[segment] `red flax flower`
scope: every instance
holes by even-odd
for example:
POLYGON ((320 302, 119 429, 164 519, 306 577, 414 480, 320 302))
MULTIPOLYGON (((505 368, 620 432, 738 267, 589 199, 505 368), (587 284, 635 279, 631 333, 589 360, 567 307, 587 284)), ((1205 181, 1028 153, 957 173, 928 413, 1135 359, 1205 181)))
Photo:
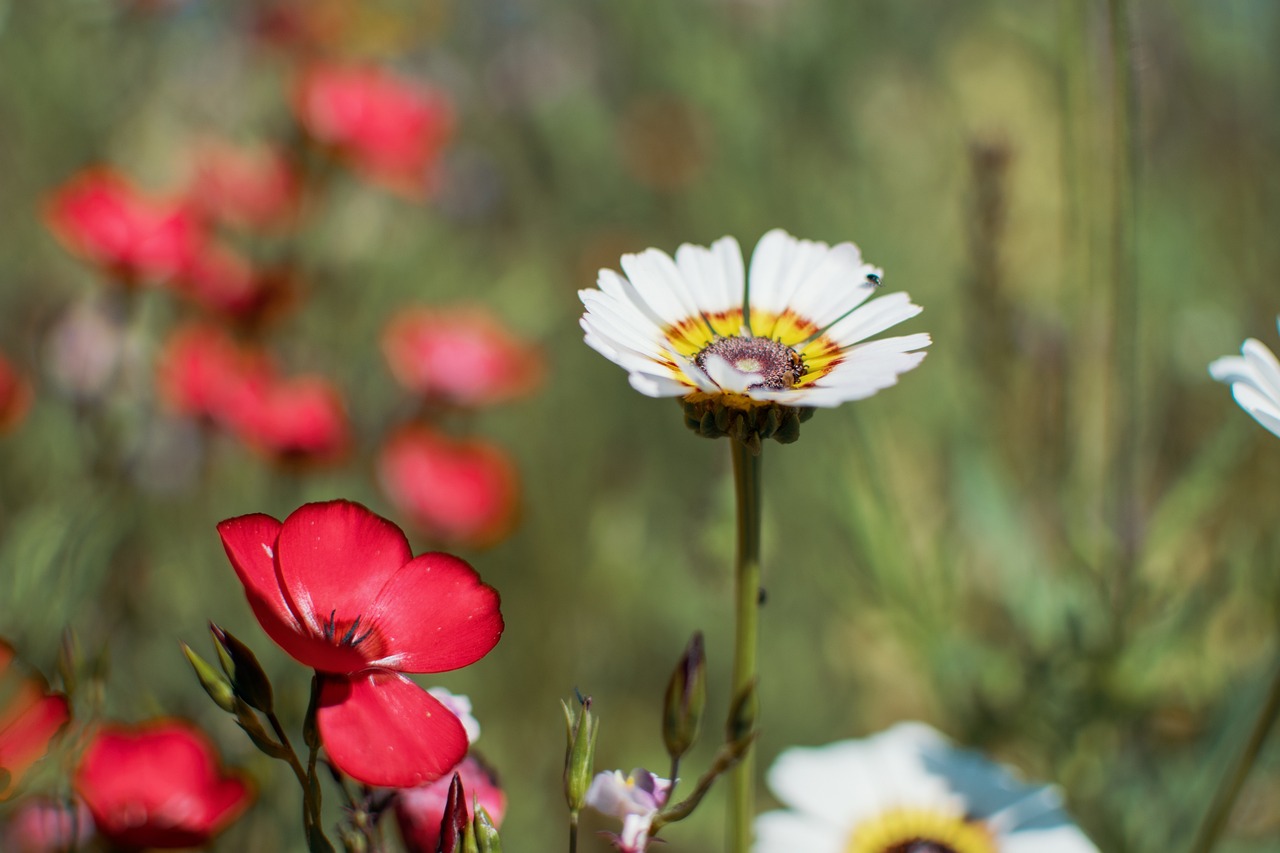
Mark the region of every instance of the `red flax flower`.
POLYGON ((282 152, 265 144, 242 146, 224 140, 211 138, 199 141, 193 149, 194 166, 189 193, 193 203, 212 219, 247 229, 280 227, 290 223, 299 201, 301 186, 299 178, 282 152))
MULTIPOLYGON (((431 784, 398 792, 395 802, 395 814, 405 848, 410 853, 435 853, 439 841, 442 823, 452 779, 451 775, 439 779, 431 784)), ((500 827, 506 806, 506 796, 491 771, 476 758, 469 756, 453 769, 459 776, 464 790, 464 807, 476 800, 484 808, 495 828, 500 827)))
POLYGON ((31 403, 32 393, 30 384, 4 356, 0 353, 0 434, 5 433, 22 421, 31 403))
POLYGON ((382 340, 383 350, 394 376, 405 388, 431 399, 462 406, 479 406, 503 401, 531 391, 541 381, 543 370, 542 359, 537 349, 517 339, 485 309, 474 306, 440 310, 416 309, 401 313, 387 327, 382 340))
POLYGON ((443 94, 426 86, 375 67, 330 65, 317 65, 303 74, 296 87, 294 103, 298 118, 309 134, 321 144, 331 147, 371 181, 414 198, 424 195, 431 171, 453 130, 452 106, 443 94))
POLYGON ((8 797, 25 771, 46 753, 49 743, 69 718, 69 706, 65 695, 49 693, 42 677, 27 677, 8 670, 16 652, 6 643, 0 640, 0 698, 4 703, 0 708, 0 771, 0 802, 8 797))
POLYGON ((127 285, 173 278, 185 270, 204 240, 203 228, 193 210, 183 202, 161 200, 146 195, 117 173, 104 167, 83 171, 54 193, 46 205, 45 216, 47 225, 68 250, 103 268, 127 285))
POLYGON ((218 527, 227 555, 244 586, 250 606, 267 634, 295 659, 316 670, 321 682, 317 726, 331 762, 346 775, 369 785, 405 788, 436 780, 465 757, 469 742, 461 722, 443 704, 400 673, 450 671, 480 660, 497 642, 503 629, 498 596, 465 561, 441 552, 413 556, 405 536, 394 524, 349 501, 306 504, 281 522, 260 513, 224 520, 218 527))
POLYGON ((515 523, 518 498, 518 482, 514 465, 500 447, 478 439, 455 439, 427 427, 412 425, 401 429, 390 438, 381 451, 378 463, 379 479, 388 497, 413 525, 439 540, 452 543, 478 546, 492 544, 505 536, 515 523))
POLYGON ((251 791, 244 779, 224 774, 219 767, 215 749, 202 732, 181 720, 161 720, 140 727, 106 726, 98 731, 83 755, 75 777, 75 788, 92 814, 99 833, 115 845, 125 849, 198 847, 238 817, 251 801, 251 791))
POLYGON ((261 453, 282 462, 324 463, 340 459, 350 444, 350 431, 341 396, 331 382, 321 376, 305 375, 283 378, 262 372, 256 375, 246 375, 225 401, 224 415, 228 427, 242 440, 261 453))

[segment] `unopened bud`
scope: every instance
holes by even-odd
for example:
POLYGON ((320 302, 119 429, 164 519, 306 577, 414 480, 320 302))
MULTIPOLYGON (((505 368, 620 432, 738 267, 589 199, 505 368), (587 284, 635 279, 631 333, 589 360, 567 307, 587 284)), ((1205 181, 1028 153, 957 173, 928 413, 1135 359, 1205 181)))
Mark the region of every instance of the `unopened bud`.
POLYGON ((235 694, 232 686, 228 680, 183 642, 181 646, 184 654, 191 665, 203 689, 209 696, 222 710, 234 714, 236 710, 235 694))
POLYGON ((502 847, 498 832, 486 810, 477 803, 474 807, 473 830, 477 846, 478 853, 502 853, 502 847))
POLYGON ((697 739, 706 702, 706 666, 703 636, 699 630, 692 637, 668 684, 665 696, 663 723, 663 736, 668 754, 673 759, 679 759, 690 749, 697 739))
POLYGON ((268 714, 273 711, 273 691, 269 680, 253 652, 242 641, 210 622, 210 630, 215 642, 221 665, 229 678, 237 696, 246 702, 250 707, 268 714))
POLYGON ((467 825, 467 818, 463 788, 459 774, 453 773, 441 822, 441 828, 436 853, 465 853, 464 844, 467 825))
POLYGON ((564 776, 566 802, 571 813, 576 814, 583 808, 593 775, 594 753, 597 730, 597 720, 591 709, 591 697, 582 698, 580 711, 575 718, 568 703, 561 700, 566 719, 567 741, 564 776))

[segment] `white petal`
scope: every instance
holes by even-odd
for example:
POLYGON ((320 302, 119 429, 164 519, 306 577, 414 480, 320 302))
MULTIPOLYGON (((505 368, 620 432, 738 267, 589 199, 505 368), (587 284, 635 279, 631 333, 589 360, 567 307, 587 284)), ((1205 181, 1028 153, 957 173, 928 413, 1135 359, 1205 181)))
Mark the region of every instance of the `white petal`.
POLYGON ((896 324, 919 314, 923 309, 911 303, 909 295, 903 291, 875 299, 859 308, 835 324, 827 331, 827 335, 840 346, 848 346, 871 337, 896 324))
POLYGON ((745 373, 736 369, 729 361, 716 353, 712 353, 703 361, 703 368, 712 381, 722 390, 730 392, 746 393, 751 385, 763 382, 763 373, 745 373))
POLYGON ((629 382, 634 389, 647 396, 655 398, 685 396, 694 389, 669 377, 637 372, 631 372, 629 376, 629 382))
POLYGON ((754 853, 837 853, 842 852, 848 833, 846 829, 832 825, 815 816, 779 811, 760 814, 755 821, 756 840, 752 849, 754 853))
POLYGON ((1054 829, 1019 832, 1001 836, 999 840, 1001 853, 1099 853, 1098 848, 1075 826, 1065 825, 1054 829))
POLYGON ((1280 365, 1275 356, 1265 345, 1254 339, 1247 339, 1242 348, 1242 352, 1245 360, 1254 370, 1258 379, 1257 388, 1273 400, 1280 404, 1280 365))
POLYGON ((1274 434, 1280 437, 1280 410, 1273 401, 1262 394, 1248 384, 1240 382, 1232 385, 1232 393, 1239 405, 1243 408, 1262 425, 1274 434))
POLYGON ((764 235, 756 246, 749 270, 750 303, 752 308, 780 313, 788 307, 787 301, 809 274, 821 264, 829 251, 828 244, 797 239, 780 229, 774 229, 764 235))
POLYGON ((686 244, 679 246, 675 256, 675 262, 701 310, 709 315, 741 307, 745 283, 744 278, 742 253, 738 243, 733 237, 724 237, 712 244, 710 248, 686 244))
POLYGON ((648 249, 641 253, 622 257, 621 264, 628 280, 653 311, 669 325, 676 325, 689 318, 699 316, 699 309, 673 260, 658 249, 648 249))
POLYGON ((1213 361, 1209 366, 1209 373, 1213 379, 1227 384, 1243 381, 1253 381, 1254 377, 1252 372, 1244 358, 1240 356, 1224 356, 1213 361))

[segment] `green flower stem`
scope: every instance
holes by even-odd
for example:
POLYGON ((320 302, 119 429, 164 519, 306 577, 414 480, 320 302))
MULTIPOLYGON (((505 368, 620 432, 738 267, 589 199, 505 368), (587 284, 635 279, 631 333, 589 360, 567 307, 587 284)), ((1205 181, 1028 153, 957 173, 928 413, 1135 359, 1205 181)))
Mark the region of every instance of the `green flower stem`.
POLYGON ((304 769, 300 760, 278 718, 273 711, 265 714, 285 754, 285 760, 290 766, 303 790, 303 812, 304 832, 309 840, 314 834, 328 844, 323 831, 319 795, 319 786, 315 779, 315 766, 316 752, 312 749, 309 762, 309 769, 304 769))
POLYGON ((570 815, 569 848, 569 853, 577 853, 578 841, 579 815, 574 810, 570 815))
POLYGON ((1210 808, 1191 847, 1189 853, 1207 853, 1213 849, 1226 826, 1236 800, 1280 713, 1280 652, 1274 664, 1274 673, 1266 700, 1256 719, 1244 747, 1220 785, 1210 808))
MULTIPOLYGON (((753 688, 757 675, 758 622, 760 578, 761 478, 761 457, 739 440, 730 438, 737 500, 737 549, 735 583, 735 648, 732 678, 732 706, 736 708, 738 696, 753 688)), ((728 850, 732 853, 746 853, 751 845, 754 810, 754 755, 749 746, 730 773, 730 804, 728 834, 728 850)), ((756 698, 753 690, 746 716, 754 727, 756 698)), ((731 728, 737 722, 730 719, 731 728)))

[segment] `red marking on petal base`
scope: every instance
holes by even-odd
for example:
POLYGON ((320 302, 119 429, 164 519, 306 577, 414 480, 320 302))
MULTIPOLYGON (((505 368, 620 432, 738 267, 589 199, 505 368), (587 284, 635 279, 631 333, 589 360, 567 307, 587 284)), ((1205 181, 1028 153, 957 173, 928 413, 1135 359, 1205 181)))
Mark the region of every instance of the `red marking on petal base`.
MULTIPOLYGON (((400 790, 395 801, 395 813, 400 832, 408 853, 435 853, 439 840, 442 821, 452 778, 451 773, 428 785, 400 790)), ((477 800, 487 813, 496 828, 500 827, 505 812, 506 797, 493 773, 473 756, 469 756, 453 769, 460 777, 464 794, 463 801, 470 818, 472 803, 477 800)))
POLYGON ((334 765, 349 777, 369 785, 404 788, 412 787, 438 779, 453 768, 465 755, 469 746, 465 732, 458 718, 427 692, 398 673, 371 670, 355 678, 323 676, 317 722, 323 743, 334 765))
POLYGON ((114 844, 130 848, 201 846, 238 816, 251 801, 251 790, 244 780, 221 772, 214 748, 202 732, 182 720, 166 720, 140 727, 106 726, 99 731, 85 751, 75 777, 75 788, 91 811, 100 833, 114 844))

